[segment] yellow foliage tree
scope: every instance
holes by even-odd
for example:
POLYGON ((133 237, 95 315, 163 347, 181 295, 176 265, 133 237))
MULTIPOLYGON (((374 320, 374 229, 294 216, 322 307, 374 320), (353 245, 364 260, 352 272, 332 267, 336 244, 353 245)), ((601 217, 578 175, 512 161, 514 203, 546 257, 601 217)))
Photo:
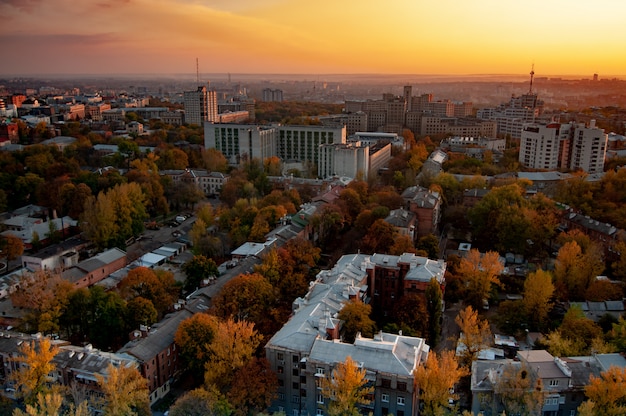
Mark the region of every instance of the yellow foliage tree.
POLYGON ((371 401, 366 397, 373 392, 375 388, 366 386, 367 382, 365 378, 366 373, 366 369, 360 369, 352 358, 349 355, 344 363, 339 363, 333 371, 330 377, 326 377, 320 380, 321 392, 324 398, 330 399, 327 407, 329 416, 356 416, 360 415, 358 408, 359 405, 367 405, 371 401))
POLYGON ((238 322, 230 318, 225 321, 219 322, 213 340, 209 346, 210 361, 206 363, 205 370, 205 382, 207 386, 215 385, 219 388, 231 385, 233 376, 235 372, 244 366, 252 357, 260 343, 262 338, 254 328, 254 324, 248 322, 244 320, 238 322))
POLYGON ((466 300, 475 308, 481 308, 484 299, 489 299, 493 284, 500 286, 499 276, 503 269, 503 267, 499 260, 499 253, 491 251, 483 255, 476 249, 472 249, 466 257, 462 258, 457 272, 466 283, 467 291, 466 300))
POLYGON ((95 375, 99 386, 104 394, 104 404, 103 408, 105 416, 132 415, 142 416, 151 414, 149 402, 149 393, 147 381, 139 372, 136 368, 123 366, 117 367, 110 364, 107 368, 107 377, 97 374, 95 375))
POLYGON ((585 416, 616 416, 626 414, 626 368, 612 367, 608 370, 600 374, 600 377, 590 376, 589 384, 585 388, 585 393, 588 399, 579 408, 579 414, 585 416))
POLYGON ((462 363, 469 369, 473 360, 475 360, 480 351, 488 347, 491 343, 491 330, 487 321, 479 319, 477 311, 470 306, 460 311, 455 320, 460 329, 462 334, 461 341, 465 345, 465 349, 462 354, 462 363))
POLYGON ((455 357, 454 351, 448 350, 442 352, 439 358, 435 352, 430 353, 425 365, 417 367, 415 374, 415 380, 419 393, 419 399, 421 404, 423 404, 423 413, 426 414, 436 416, 444 415, 449 410, 448 406, 450 398, 456 399, 458 396, 449 392, 461 378, 469 374, 467 369, 460 367, 455 357))
POLYGON ((527 315, 531 321, 534 328, 541 329, 553 304, 552 299, 555 288, 552 282, 552 277, 548 271, 538 270, 536 272, 529 274, 524 283, 523 300, 523 305, 527 315))
POLYGON ((15 385, 17 389, 17 396, 23 398, 26 403, 30 404, 34 403, 38 394, 48 392, 47 383, 49 379, 49 373, 55 370, 56 366, 52 361, 58 352, 58 347, 52 345, 48 338, 42 338, 35 341, 22 343, 19 350, 19 354, 11 360, 19 364, 18 369, 10 374, 10 379, 15 385))

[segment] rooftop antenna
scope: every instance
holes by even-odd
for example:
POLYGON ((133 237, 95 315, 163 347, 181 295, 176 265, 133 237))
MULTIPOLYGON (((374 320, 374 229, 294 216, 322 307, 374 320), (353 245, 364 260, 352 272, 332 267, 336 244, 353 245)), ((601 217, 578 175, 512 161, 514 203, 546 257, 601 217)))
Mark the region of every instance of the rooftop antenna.
POLYGON ((534 70, 534 64, 533 62, 530 74, 530 83, 529 94, 532 94, 533 78, 535 73, 534 70))

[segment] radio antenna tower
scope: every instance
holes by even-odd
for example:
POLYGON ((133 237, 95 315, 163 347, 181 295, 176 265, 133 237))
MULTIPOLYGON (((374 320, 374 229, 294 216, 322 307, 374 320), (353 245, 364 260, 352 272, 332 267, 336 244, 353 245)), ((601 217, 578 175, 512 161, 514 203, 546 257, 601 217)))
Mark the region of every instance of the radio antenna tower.
POLYGON ((535 75, 534 68, 534 64, 533 62, 530 74, 530 83, 529 94, 532 94, 533 81, 534 73, 535 75))
POLYGON ((198 58, 196 58, 196 71, 197 85, 200 85, 199 80, 199 67, 198 58))

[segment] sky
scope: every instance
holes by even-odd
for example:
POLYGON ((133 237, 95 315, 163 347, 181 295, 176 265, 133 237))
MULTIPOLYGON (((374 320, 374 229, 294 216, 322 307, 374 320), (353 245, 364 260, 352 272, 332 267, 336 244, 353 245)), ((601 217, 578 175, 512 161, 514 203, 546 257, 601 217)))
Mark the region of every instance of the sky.
POLYGON ((626 1, 616 0, 341 0, 0 0, 0 42, 1 48, 0 75, 68 74, 195 74, 198 59, 200 73, 293 74, 527 74, 533 64, 537 76, 562 75, 591 75, 598 72, 601 77, 626 75, 626 1))

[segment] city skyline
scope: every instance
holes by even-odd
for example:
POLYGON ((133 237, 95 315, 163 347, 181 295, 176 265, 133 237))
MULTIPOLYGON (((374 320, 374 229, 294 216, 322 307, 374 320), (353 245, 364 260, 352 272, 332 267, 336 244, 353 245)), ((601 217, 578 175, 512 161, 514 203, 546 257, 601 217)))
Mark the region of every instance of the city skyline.
POLYGON ((612 28, 619 27, 626 5, 618 0, 601 0, 593 2, 554 0, 550 2, 535 0, 524 2, 485 0, 474 2, 401 0, 372 4, 348 0, 339 3, 321 0, 312 5, 301 0, 246 0, 231 2, 224 0, 111 0, 97 3, 62 0, 0 0, 0 13, 6 23, 0 30, 0 39, 5 51, 0 70, 0 75, 65 74, 158 74, 195 73, 197 58, 201 73, 336 74, 524 74, 534 62, 538 75, 576 75, 609 77, 626 75, 626 57, 618 53, 626 43, 626 33, 618 31, 608 36, 612 28))

